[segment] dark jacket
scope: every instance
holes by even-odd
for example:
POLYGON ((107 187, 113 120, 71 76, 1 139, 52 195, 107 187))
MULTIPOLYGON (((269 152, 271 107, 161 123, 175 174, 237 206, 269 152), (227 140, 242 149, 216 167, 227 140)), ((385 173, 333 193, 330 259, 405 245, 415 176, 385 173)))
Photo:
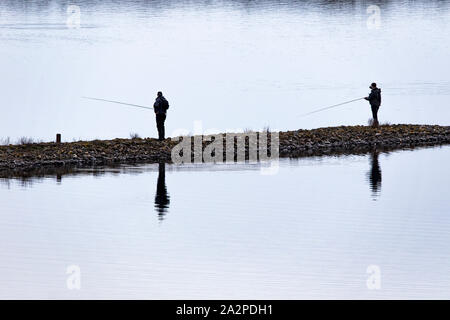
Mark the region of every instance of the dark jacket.
POLYGON ((162 97, 157 97, 155 102, 154 105, 154 110, 155 114, 166 114, 166 113, 169 108, 169 103, 165 98, 164 96, 160 96, 162 97))
POLYGON ((375 89, 372 89, 370 94, 369 95, 367 100, 369 101, 372 106, 380 106, 381 104, 381 89, 377 88, 373 88, 375 89))

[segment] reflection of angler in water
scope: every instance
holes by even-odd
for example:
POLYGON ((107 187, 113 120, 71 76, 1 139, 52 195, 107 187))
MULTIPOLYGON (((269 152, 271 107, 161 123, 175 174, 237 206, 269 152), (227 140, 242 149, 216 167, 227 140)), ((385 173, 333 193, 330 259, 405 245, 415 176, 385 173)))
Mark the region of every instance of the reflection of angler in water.
POLYGON ((379 195, 381 188, 382 174, 378 159, 380 153, 376 150, 374 150, 371 155, 371 170, 368 175, 369 175, 370 186, 372 191, 372 193, 375 197, 379 195))
POLYGON ((164 220, 165 214, 167 213, 169 206, 170 202, 170 198, 167 191, 165 180, 165 163, 159 163, 159 171, 157 183, 157 188, 155 198, 155 208, 158 213, 158 217, 160 221, 164 220))

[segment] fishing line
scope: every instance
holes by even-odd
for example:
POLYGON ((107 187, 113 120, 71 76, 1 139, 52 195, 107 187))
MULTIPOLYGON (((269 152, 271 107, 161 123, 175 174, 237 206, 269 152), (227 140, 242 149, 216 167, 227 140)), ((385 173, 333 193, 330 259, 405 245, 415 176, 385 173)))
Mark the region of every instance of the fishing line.
POLYGON ((97 98, 89 97, 83 97, 81 98, 87 99, 99 101, 114 103, 124 105, 141 108, 146 109, 153 110, 153 108, 139 105, 126 103, 118 101, 109 100, 97 98))
POLYGON ((318 109, 298 116, 296 117, 302 117, 319 112, 323 111, 340 106, 346 104, 357 101, 364 99, 364 97, 362 98, 360 98, 344 102, 330 106, 318 109))

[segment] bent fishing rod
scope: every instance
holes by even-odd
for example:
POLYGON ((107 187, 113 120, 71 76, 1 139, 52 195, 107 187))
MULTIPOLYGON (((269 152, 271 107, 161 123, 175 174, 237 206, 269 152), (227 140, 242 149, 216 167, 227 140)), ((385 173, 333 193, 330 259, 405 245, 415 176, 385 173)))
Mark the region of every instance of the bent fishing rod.
POLYGON ((88 97, 83 97, 81 98, 87 99, 99 101, 107 102, 124 105, 133 107, 146 109, 153 110, 153 108, 152 107, 148 107, 134 104, 126 103, 118 101, 102 99, 98 98, 88 97))
POLYGON ((356 99, 355 99, 348 101, 337 104, 330 106, 318 109, 304 114, 297 116, 299 117, 303 117, 312 114, 316 113, 330 109, 343 105, 353 102, 358 101, 366 98, 364 97, 356 99))

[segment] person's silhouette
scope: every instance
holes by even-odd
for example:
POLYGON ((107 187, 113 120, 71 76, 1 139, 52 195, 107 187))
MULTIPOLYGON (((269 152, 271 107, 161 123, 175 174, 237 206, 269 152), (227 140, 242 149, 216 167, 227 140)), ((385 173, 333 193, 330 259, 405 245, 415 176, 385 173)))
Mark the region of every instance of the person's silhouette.
POLYGON ((380 153, 376 150, 374 150, 371 155, 371 169, 369 173, 369 177, 370 187, 374 198, 378 196, 380 192, 381 188, 382 174, 378 159, 380 153))
POLYGON ((165 163, 159 163, 159 169, 155 199, 155 208, 158 214, 158 218, 160 221, 164 220, 166 214, 168 210, 170 202, 170 197, 168 194, 165 181, 165 163))

